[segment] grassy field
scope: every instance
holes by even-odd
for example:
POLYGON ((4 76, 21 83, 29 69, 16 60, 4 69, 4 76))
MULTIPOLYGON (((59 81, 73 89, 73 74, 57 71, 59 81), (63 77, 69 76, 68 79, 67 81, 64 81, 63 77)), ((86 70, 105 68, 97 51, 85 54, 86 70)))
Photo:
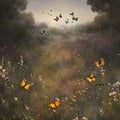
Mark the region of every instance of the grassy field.
MULTIPOLYGON (((75 29, 75 30, 61 30, 50 28, 46 28, 46 34, 41 36, 38 31, 34 31, 33 37, 34 39, 30 41, 28 46, 11 46, 11 48, 5 46, 0 48, 0 92, 1 90, 0 99, 0 120, 120 120, 119 110, 120 112, 120 100, 119 102, 120 94, 120 53, 119 41, 120 34, 107 31, 102 33, 81 33, 75 29), (102 57, 106 63, 97 67, 95 61, 99 62, 102 57), (95 80, 90 82, 85 78, 90 78, 91 73, 94 73, 95 80), (60 105, 53 107, 50 106, 51 103, 55 104, 56 100, 60 102, 60 105), (26 85, 21 86, 20 84, 23 79, 26 85), (24 87, 29 84, 31 85, 26 89, 24 87)), ((43 30, 43 28, 39 28, 39 30, 43 30)))

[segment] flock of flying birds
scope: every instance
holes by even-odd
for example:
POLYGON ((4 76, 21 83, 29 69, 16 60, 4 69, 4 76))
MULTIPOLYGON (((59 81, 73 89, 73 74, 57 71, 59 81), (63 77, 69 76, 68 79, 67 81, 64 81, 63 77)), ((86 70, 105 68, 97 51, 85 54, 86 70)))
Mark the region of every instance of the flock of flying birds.
MULTIPOLYGON (((69 15, 71 16, 71 21, 72 19, 71 23, 73 23, 75 20, 76 22, 80 19, 77 17, 75 17, 75 13, 73 12, 72 11, 69 15)), ((63 16, 60 12, 60 14, 53 19, 53 20, 57 22, 64 17, 63 16)), ((65 22, 66 24, 70 23, 70 19, 66 19, 65 22)), ((51 9, 49 14, 48 12, 48 15, 52 16, 53 9, 52 11, 51 9)), ((42 12, 43 15, 45 12, 42 12)))

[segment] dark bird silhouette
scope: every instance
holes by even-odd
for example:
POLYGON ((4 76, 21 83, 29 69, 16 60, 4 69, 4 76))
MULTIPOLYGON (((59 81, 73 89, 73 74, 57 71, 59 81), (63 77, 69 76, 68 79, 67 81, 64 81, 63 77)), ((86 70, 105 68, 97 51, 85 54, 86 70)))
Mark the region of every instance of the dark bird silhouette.
POLYGON ((45 33, 45 30, 43 30, 43 33, 45 33))
POLYGON ((42 35, 46 33, 46 31, 44 29, 40 34, 42 35))
POLYGON ((56 17, 54 20, 57 22, 59 19, 59 17, 56 17))
POLYGON ((74 12, 73 12, 71 13, 69 14, 73 16, 74 16, 74 12))

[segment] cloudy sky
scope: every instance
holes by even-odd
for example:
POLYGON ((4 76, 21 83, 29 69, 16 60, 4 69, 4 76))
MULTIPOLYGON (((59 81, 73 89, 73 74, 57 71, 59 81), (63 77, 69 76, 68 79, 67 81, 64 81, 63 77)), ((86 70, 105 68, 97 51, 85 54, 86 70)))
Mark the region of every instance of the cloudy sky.
POLYGON ((90 9, 90 6, 87 6, 86 1, 88 0, 28 0, 27 12, 32 12, 36 23, 39 23, 37 24, 44 22, 48 24, 49 26, 53 27, 57 27, 68 26, 75 25, 79 24, 86 23, 93 20, 96 14, 97 13, 93 13, 90 9), (80 19, 76 22, 75 20, 72 24, 72 18, 69 14, 72 12, 76 13, 75 14, 75 17, 77 17, 80 19), (64 17, 57 22, 54 19, 57 17, 55 16, 59 16, 60 12, 62 15, 64 17), (69 19, 69 23, 67 24, 64 22, 68 19, 69 19), (52 13, 51 11, 52 9, 52 13))

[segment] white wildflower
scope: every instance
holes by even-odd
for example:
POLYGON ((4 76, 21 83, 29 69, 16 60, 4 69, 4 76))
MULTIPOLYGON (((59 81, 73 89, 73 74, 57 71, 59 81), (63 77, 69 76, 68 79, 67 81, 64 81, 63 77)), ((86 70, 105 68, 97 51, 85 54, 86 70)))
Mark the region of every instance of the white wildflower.
POLYGON ((110 91, 109 96, 113 96, 117 94, 117 92, 115 91, 112 92, 111 93, 110 91))
POLYGON ((88 118, 84 117, 82 117, 82 120, 88 120, 88 118))
POLYGON ((79 120, 78 117, 76 117, 72 120, 79 120))
POLYGON ((120 81, 118 81, 112 85, 115 87, 119 87, 120 85, 120 81))
POLYGON ((0 70, 3 68, 3 67, 4 66, 0 65, 0 70))
POLYGON ((13 98, 15 99, 13 100, 18 101, 18 98, 16 97, 13 98))
POLYGON ((23 66, 24 62, 23 56, 20 56, 20 59, 18 63, 20 66, 23 66))

